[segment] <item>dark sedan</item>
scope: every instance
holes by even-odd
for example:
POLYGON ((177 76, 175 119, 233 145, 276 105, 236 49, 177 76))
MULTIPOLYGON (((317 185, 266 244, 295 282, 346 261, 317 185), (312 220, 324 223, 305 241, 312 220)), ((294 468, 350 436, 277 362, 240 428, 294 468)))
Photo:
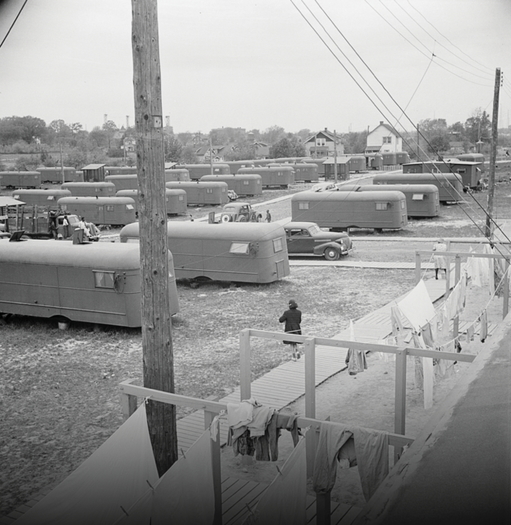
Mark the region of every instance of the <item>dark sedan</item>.
POLYGON ((352 241, 346 233, 332 232, 322 230, 316 223, 310 222, 287 222, 283 224, 286 233, 287 245, 289 255, 318 255, 323 256, 328 260, 335 260, 339 259, 341 255, 347 255, 352 248, 352 241))

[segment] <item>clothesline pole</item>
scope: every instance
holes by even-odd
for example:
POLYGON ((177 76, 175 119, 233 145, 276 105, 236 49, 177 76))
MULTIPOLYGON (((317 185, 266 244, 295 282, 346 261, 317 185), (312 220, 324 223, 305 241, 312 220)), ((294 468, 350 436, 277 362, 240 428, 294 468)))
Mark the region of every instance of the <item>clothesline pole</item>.
POLYGON ((418 252, 416 252, 415 257, 416 262, 415 267, 415 283, 417 284, 420 282, 421 278, 421 254, 418 252))
POLYGON ((395 420, 394 433, 404 435, 405 433, 406 403, 406 376, 407 354, 406 348, 398 348, 396 352, 396 366, 395 389, 395 420))
MULTIPOLYGON (((221 483, 221 460, 219 424, 216 429, 216 440, 210 439, 210 447, 213 476, 213 483, 215 506, 213 525, 222 525, 222 506, 221 483)), ((204 427, 206 430, 210 427, 213 420, 216 415, 216 413, 210 411, 204 410, 204 427)))
POLYGON ((316 411, 315 390, 316 386, 315 381, 315 343, 313 339, 307 339, 304 344, 305 358, 305 417, 316 418, 316 411))
POLYGON ((504 273, 505 279, 504 277, 503 302, 503 320, 507 316, 509 309, 509 275, 510 261, 507 257, 504 260, 504 273))
MULTIPOLYGON (((456 286, 460 280, 461 276, 461 259, 459 255, 456 255, 455 260, 455 281, 454 286, 456 286)), ((459 334, 459 314, 454 317, 453 322, 453 338, 457 338, 459 334)))
POLYGON ((250 329, 245 329, 240 332, 240 401, 251 398, 251 368, 250 335, 250 329))
POLYGON ((331 511, 331 491, 324 493, 316 493, 316 525, 330 525, 331 511))
MULTIPOLYGON (((316 387, 315 382, 315 343, 314 339, 307 339, 304 341, 305 363, 305 417, 315 419, 316 408, 315 391, 316 387)), ((309 431, 306 436, 307 471, 309 476, 313 475, 314 465, 314 461, 318 438, 316 431, 309 431)))

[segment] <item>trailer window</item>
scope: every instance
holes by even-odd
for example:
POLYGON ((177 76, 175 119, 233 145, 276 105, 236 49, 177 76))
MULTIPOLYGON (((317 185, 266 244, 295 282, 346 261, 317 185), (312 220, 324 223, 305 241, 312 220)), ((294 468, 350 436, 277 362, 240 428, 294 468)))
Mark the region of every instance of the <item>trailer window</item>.
POLYGON ((210 194, 213 193, 213 189, 211 188, 206 188, 206 193, 210 194))
POLYGON ((298 209, 302 210, 303 209, 309 209, 309 203, 308 201, 306 202, 299 202, 298 205, 298 209))
POLYGON ((283 250, 283 244, 282 239, 280 236, 279 238, 273 239, 273 243, 274 251, 275 253, 279 252, 283 250))
POLYGON ((47 200, 55 200, 55 196, 51 195, 47 197, 47 200))
POLYGON ((105 271, 99 271, 93 270, 95 283, 95 288, 102 288, 115 289, 115 272, 105 271))
POLYGON ((107 212, 113 212, 114 210, 114 206, 110 205, 106 205, 105 208, 107 212))
POLYGON ((425 197, 424 194, 413 194, 412 196, 412 200, 417 201, 424 200, 425 197))
POLYGON ((239 254, 248 254, 249 252, 249 243, 247 242, 233 242, 231 245, 230 249, 230 253, 239 254))
POLYGON ((388 209, 388 202, 376 202, 375 204, 376 206, 376 210, 379 211, 383 211, 388 209))

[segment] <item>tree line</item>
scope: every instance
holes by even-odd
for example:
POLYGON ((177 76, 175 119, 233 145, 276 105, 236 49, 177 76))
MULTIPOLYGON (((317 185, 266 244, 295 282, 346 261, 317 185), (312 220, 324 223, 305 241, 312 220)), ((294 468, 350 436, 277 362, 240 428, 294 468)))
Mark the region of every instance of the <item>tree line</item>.
MULTIPOLYGON (((0 153, 20 156, 16 163, 16 169, 32 169, 38 166, 54 166, 62 162, 67 166, 82 167, 88 163, 133 164, 136 158, 127 150, 131 139, 134 144, 135 131, 133 127, 119 127, 111 120, 105 121, 101 127, 97 126, 91 131, 84 130, 81 122, 67 123, 63 119, 54 120, 48 124, 41 118, 29 116, 0 118, 0 153)), ((226 160, 254 159, 257 145, 268 145, 270 158, 306 156, 304 142, 315 132, 305 128, 293 134, 278 126, 272 126, 263 131, 229 127, 212 129, 209 133, 193 132, 174 133, 172 128, 164 128, 165 161, 183 163, 197 163, 197 153, 201 148, 224 146, 222 157, 226 160)), ((422 148, 433 154, 448 151, 451 142, 461 143, 466 151, 473 145, 479 144, 482 153, 491 141, 491 122, 488 114, 478 108, 464 123, 460 122, 448 125, 445 119, 426 119, 419 122, 417 127, 426 140, 420 139, 422 148)), ((364 153, 368 130, 338 134, 346 153, 364 153)), ((417 132, 403 133, 404 147, 413 158, 417 132)), ((509 142, 509 137, 505 136, 500 142, 509 142)))

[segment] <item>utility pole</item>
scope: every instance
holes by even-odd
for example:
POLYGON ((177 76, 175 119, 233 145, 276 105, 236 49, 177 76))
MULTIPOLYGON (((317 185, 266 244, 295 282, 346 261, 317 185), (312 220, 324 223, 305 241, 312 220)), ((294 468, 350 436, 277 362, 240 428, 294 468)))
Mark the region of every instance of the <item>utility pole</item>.
MULTIPOLYGON (((174 392, 173 354, 170 316, 167 220, 165 202, 164 155, 161 85, 157 8, 157 0, 132 0, 132 41, 136 139, 137 147, 137 168, 139 195, 140 249, 142 286, 142 338, 144 387, 170 392, 174 392)), ((176 411, 174 406, 149 400, 147 406, 148 426, 159 476, 163 475, 177 459, 176 411)))
POLYGON ((334 178, 336 185, 338 181, 338 177, 337 158, 337 143, 336 130, 334 130, 334 178))
POLYGON ((488 185, 487 208, 485 235, 490 241, 493 233, 492 223, 495 180, 495 167, 497 155, 498 125, 499 96, 501 80, 501 72, 500 68, 496 68, 493 108, 492 123, 492 138, 490 156, 489 178, 488 185))
POLYGON ((417 143, 416 147, 417 155, 417 161, 420 161, 420 132, 419 125, 418 123, 416 127, 417 131, 417 143))
POLYGON ((210 135, 209 140, 210 159, 210 174, 212 175, 214 174, 213 163, 213 150, 212 139, 210 135))

